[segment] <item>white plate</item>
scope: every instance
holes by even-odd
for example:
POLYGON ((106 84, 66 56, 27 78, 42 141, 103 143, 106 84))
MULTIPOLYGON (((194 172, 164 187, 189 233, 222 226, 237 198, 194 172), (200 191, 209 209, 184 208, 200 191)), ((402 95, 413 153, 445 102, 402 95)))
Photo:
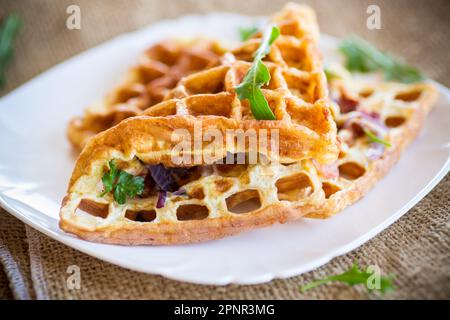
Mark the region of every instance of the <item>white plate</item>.
MULTIPOLYGON (((65 135, 66 124, 71 117, 81 114, 84 107, 98 99, 121 79, 128 67, 134 63, 141 52, 150 44, 170 36, 195 36, 200 34, 236 41, 237 26, 253 25, 257 18, 230 14, 217 13, 204 16, 189 16, 176 20, 162 22, 130 34, 123 35, 73 58, 51 69, 0 100, 0 202, 3 207, 21 220, 49 236, 80 251, 123 267, 148 273, 160 274, 173 279, 205 284, 253 284, 296 275, 318 267, 336 256, 352 250, 374 236, 395 221, 430 191, 449 171, 450 123, 450 92, 440 85, 441 98, 429 117, 420 136, 406 152, 398 165, 361 201, 327 221, 305 219, 286 225, 280 225, 209 243, 164 247, 132 247, 96 244, 81 240, 62 232, 58 227, 58 214, 60 202, 65 192, 75 159, 65 135)), ((323 47, 325 51, 335 48, 337 39, 323 36, 323 47)))

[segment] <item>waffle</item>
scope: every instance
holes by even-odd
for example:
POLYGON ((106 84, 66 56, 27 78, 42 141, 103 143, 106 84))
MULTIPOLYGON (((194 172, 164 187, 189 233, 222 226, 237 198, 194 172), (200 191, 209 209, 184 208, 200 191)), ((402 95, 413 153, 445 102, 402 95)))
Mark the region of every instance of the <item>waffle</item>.
MULTIPOLYGON (((272 80, 262 90, 277 119, 273 121, 260 121, 253 118, 248 104, 239 100, 234 90, 249 68, 249 61, 260 42, 259 35, 224 55, 221 65, 193 74, 182 79, 177 87, 167 94, 166 100, 145 110, 143 114, 126 120, 92 138, 84 149, 77 161, 61 211, 60 228, 89 240, 110 243, 133 244, 166 244, 196 242, 219 238, 254 228, 294 220, 308 213, 323 201, 324 196, 311 157, 321 164, 335 160, 338 153, 335 124, 332 119, 325 78, 317 52, 317 27, 314 14, 308 7, 289 4, 272 20, 280 27, 281 35, 274 43, 264 62, 270 70, 272 80), (230 129, 253 130, 257 131, 277 129, 279 134, 278 161, 267 164, 243 165, 224 165, 219 162, 227 156, 244 154, 251 151, 249 146, 228 145, 224 148, 211 147, 205 142, 200 149, 187 150, 188 155, 208 155, 209 162, 191 168, 190 180, 181 184, 185 191, 184 195, 169 193, 163 207, 157 208, 158 197, 153 193, 127 200, 126 205, 119 205, 110 194, 100 197, 102 176, 108 168, 109 161, 114 159, 119 167, 130 174, 148 177, 148 165, 164 164, 167 168, 175 165, 172 160, 174 145, 172 134, 179 129, 187 130, 194 137, 196 127, 219 130, 222 134, 230 129), (247 213, 241 214, 242 203, 258 203, 247 213)), ((270 152, 262 155, 272 160, 270 152)))
MULTIPOLYGON (((280 28, 282 34, 272 46, 265 62, 271 73, 271 82, 262 88, 269 105, 276 117, 276 121, 255 121, 247 101, 238 99, 234 89, 242 80, 250 66, 253 54, 260 44, 260 34, 237 48, 224 54, 219 65, 183 78, 175 89, 168 92, 165 97, 165 101, 146 109, 143 114, 152 117, 172 117, 170 121, 179 127, 186 123, 186 119, 190 118, 190 129, 196 125, 205 128, 204 124, 215 122, 204 118, 221 116, 220 123, 211 127, 220 130, 224 136, 227 129, 244 129, 253 128, 258 131, 262 129, 278 129, 281 155, 286 161, 313 158, 320 162, 331 162, 337 157, 338 151, 335 133, 336 129, 330 113, 330 104, 328 99, 326 82, 317 50, 318 29, 314 12, 308 7, 289 4, 272 19, 280 28)), ((140 110, 119 105, 109 111, 108 122, 94 117, 84 117, 91 120, 88 127, 97 129, 88 132, 99 132, 128 117, 138 114, 140 110)), ((75 125, 80 120, 73 120, 69 126, 69 136, 82 137, 75 125)))
POLYGON ((163 100, 170 89, 174 88, 181 78, 191 73, 211 67, 219 63, 219 58, 226 51, 218 42, 202 38, 188 40, 167 40, 156 44, 149 48, 142 56, 138 64, 131 69, 123 83, 106 95, 102 102, 87 108, 83 116, 72 119, 69 124, 67 130, 68 138, 72 145, 80 151, 92 136, 113 126, 126 118, 140 114, 145 109, 163 100))
MULTIPOLYGON (((157 205, 158 198, 154 191, 147 191, 144 195, 129 200, 123 206, 116 203, 111 194, 101 197, 101 178, 107 167, 107 160, 115 159, 120 168, 136 176, 148 176, 148 164, 172 164, 165 153, 170 147, 161 142, 160 137, 169 134, 178 128, 189 128, 197 121, 202 120, 202 126, 209 127, 208 120, 217 125, 217 118, 205 118, 192 112, 194 105, 189 97, 199 98, 192 91, 192 83, 199 84, 204 75, 212 79, 210 72, 229 74, 230 65, 225 64, 184 78, 177 87, 168 94, 168 100, 146 110, 142 116, 123 121, 118 125, 94 138, 80 156, 71 179, 68 192, 62 204, 60 225, 65 230, 88 240, 100 242, 135 245, 142 244, 172 244, 196 242, 216 239, 279 222, 283 223, 303 217, 327 218, 361 198, 380 179, 387 173, 419 131, 436 97, 436 90, 429 84, 364 83, 345 77, 331 82, 331 95, 339 106, 332 112, 338 126, 342 149, 336 163, 325 165, 309 158, 289 163, 226 165, 216 162, 187 169, 189 174, 178 183, 184 189, 183 193, 170 192, 162 208, 157 205), (368 156, 373 145, 366 136, 348 124, 351 119, 365 118, 361 114, 375 118, 377 125, 383 127, 386 133, 384 137, 392 146, 380 151, 376 160, 368 156)), ((252 40, 232 52, 234 57, 239 56, 242 63, 252 40)), ((223 105, 217 100, 205 110, 213 108, 222 111, 223 105)), ((221 116, 222 126, 229 127, 229 117, 221 116)), ((302 100, 308 100, 308 90, 302 90, 302 100)), ((241 122, 254 121, 249 118, 242 116, 241 122)), ((201 106, 206 102, 199 99, 197 104, 201 106)), ((235 153, 247 150, 231 150, 235 153)), ((208 98, 217 93, 208 93, 208 98)), ((215 81, 205 82, 209 86, 215 81)), ((255 120, 251 126, 259 125, 255 120)))
POLYGON ((334 165, 324 166, 316 164, 325 198, 323 204, 307 216, 313 218, 327 218, 333 215, 362 198, 396 163, 405 149, 416 137, 423 125, 426 117, 437 98, 438 93, 433 85, 426 83, 421 83, 408 85, 396 83, 379 83, 356 81, 347 76, 331 81, 331 94, 340 107, 336 109, 334 116, 339 128, 338 133, 343 146, 338 160, 334 165), (366 135, 357 130, 344 126, 352 119, 358 119, 360 112, 375 119, 377 125, 384 128, 386 135, 384 139, 392 146, 378 149, 382 145, 370 143, 366 135))
MULTIPOLYGON (((430 84, 405 85, 394 83, 363 83, 347 79, 339 79, 331 82, 331 95, 338 102, 333 114, 339 126, 339 134, 343 147, 338 161, 332 165, 322 165, 310 159, 288 164, 273 163, 268 165, 229 165, 217 164, 192 168, 188 179, 181 184, 186 191, 183 195, 169 194, 164 208, 155 209, 156 196, 134 199, 122 206, 116 204, 110 196, 99 197, 100 190, 98 182, 104 169, 104 162, 100 161, 97 167, 91 170, 94 174, 81 176, 76 167, 68 194, 64 200, 61 212, 61 228, 90 241, 135 245, 140 244, 171 244, 195 242, 216 239, 279 222, 283 223, 303 217, 316 218, 328 218, 364 196, 394 165, 406 147, 418 133, 437 96, 437 90, 430 84), (368 151, 372 146, 367 137, 359 135, 349 138, 349 129, 344 126, 356 112, 377 113, 379 122, 387 126, 385 138, 392 146, 381 151, 377 159, 368 158, 368 151)), ((134 159, 120 163, 129 173, 145 175, 147 170, 141 161, 134 159)))

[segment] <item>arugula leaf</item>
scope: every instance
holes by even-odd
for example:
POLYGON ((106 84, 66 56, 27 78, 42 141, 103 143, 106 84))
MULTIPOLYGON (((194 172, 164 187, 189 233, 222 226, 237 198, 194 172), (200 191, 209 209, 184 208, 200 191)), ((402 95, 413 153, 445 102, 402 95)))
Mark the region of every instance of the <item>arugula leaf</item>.
POLYGON ((134 176, 130 174, 125 171, 118 169, 113 160, 108 163, 109 167, 109 171, 103 175, 102 180, 104 186, 104 190, 100 196, 103 196, 109 192, 113 191, 113 195, 116 202, 123 205, 126 201, 126 197, 133 197, 142 194, 144 187, 144 177, 134 176))
POLYGON ((271 44, 276 40, 280 33, 279 27, 274 26, 270 26, 264 33, 259 47, 255 53, 253 63, 251 67, 248 71, 243 80, 235 89, 239 99, 243 100, 247 99, 249 101, 253 115, 258 120, 276 120, 275 116, 269 106, 267 101, 264 96, 261 87, 265 84, 269 83, 271 77, 268 69, 262 60, 270 51, 271 44))
POLYGON ((374 134, 370 131, 366 129, 363 129, 364 132, 371 142, 379 143, 384 145, 388 147, 389 147, 393 146, 387 141, 380 138, 374 134))
POLYGON ((255 26, 251 27, 241 27, 238 29, 241 41, 245 41, 251 38, 254 34, 258 32, 260 30, 255 26))
POLYGON ((340 52, 346 57, 346 68, 350 71, 355 71, 365 73, 373 71, 380 70, 384 73, 385 79, 391 81, 396 81, 404 83, 411 83, 420 81, 424 79, 423 75, 416 69, 398 61, 386 54, 381 52, 365 41, 356 37, 352 37, 342 42, 339 48, 340 52))
MULTIPOLYGON (((342 282, 352 286, 359 284, 364 284, 369 291, 374 290, 367 287, 367 282, 369 278, 374 274, 365 270, 361 270, 356 262, 349 270, 343 273, 336 275, 331 276, 321 279, 314 281, 301 287, 301 290, 303 293, 318 286, 331 282, 336 281, 342 282)), ((392 276, 387 277, 383 276, 380 279, 380 288, 376 289, 383 293, 394 289, 393 280, 392 276)))
POLYGON ((12 54, 12 47, 14 39, 21 26, 21 20, 17 15, 11 14, 5 20, 5 21, 0 28, 0 87, 4 86, 5 78, 5 68, 11 58, 12 54))
POLYGON ((326 76, 328 82, 329 81, 330 81, 337 78, 341 78, 340 77, 336 72, 331 69, 327 67, 324 67, 324 72, 326 76))

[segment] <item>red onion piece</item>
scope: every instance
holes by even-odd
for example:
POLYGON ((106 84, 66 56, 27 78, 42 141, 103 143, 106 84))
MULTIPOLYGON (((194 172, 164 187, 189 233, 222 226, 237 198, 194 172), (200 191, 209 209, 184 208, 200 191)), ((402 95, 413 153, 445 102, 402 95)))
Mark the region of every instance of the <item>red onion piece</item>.
POLYGON ((167 192, 165 191, 159 191, 158 193, 158 197, 156 205, 156 208, 162 208, 164 207, 167 196, 167 192))
POLYGON ((161 164, 157 164, 159 165, 150 165, 148 166, 150 174, 160 190, 166 191, 170 191, 170 192, 178 190, 179 187, 172 175, 171 170, 165 167, 161 164))
POLYGON ((344 123, 343 128, 345 129, 349 128, 353 123, 359 125, 363 129, 374 131, 377 135, 382 137, 387 134, 388 128, 384 124, 380 122, 379 117, 377 118, 365 112, 358 111, 354 111, 348 114, 349 116, 344 123))

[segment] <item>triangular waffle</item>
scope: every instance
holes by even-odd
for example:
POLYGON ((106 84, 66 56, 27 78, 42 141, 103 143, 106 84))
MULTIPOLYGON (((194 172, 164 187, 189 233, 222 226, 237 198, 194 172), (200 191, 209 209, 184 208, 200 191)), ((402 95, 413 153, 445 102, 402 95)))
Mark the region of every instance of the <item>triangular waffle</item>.
MULTIPOLYGON (((329 162, 337 157, 336 128, 330 112, 325 79, 316 47, 317 29, 312 11, 306 7, 288 4, 274 20, 280 28, 281 36, 274 43, 265 61, 272 75, 270 83, 262 89, 277 120, 255 120, 246 101, 240 101, 233 89, 251 65, 247 61, 260 42, 257 36, 228 54, 220 66, 183 78, 177 88, 170 92, 167 100, 146 110, 144 115, 125 120, 114 127, 92 138, 78 159, 61 210, 61 228, 93 241, 130 244, 164 244, 193 242, 218 238, 253 228, 296 219, 308 213, 319 204, 323 196, 311 158, 319 162, 329 162), (196 126, 206 129, 215 128, 222 132, 228 129, 279 130, 279 163, 245 166, 221 165, 216 162, 225 156, 250 151, 245 145, 243 150, 236 147, 210 150, 206 147, 198 152, 214 154, 213 162, 187 169, 189 179, 178 178, 185 193, 170 192, 163 207, 158 207, 159 197, 150 191, 143 196, 127 199, 126 204, 119 205, 111 193, 100 197, 102 177, 108 169, 112 171, 110 161, 115 160, 118 167, 129 175, 147 177, 152 167, 160 165, 171 166, 174 145, 170 135, 177 129, 183 129, 193 133, 196 126), (260 206, 245 214, 238 214, 240 204, 251 199, 258 200, 260 206), (281 163, 298 161, 288 166, 281 163), (87 212, 75 212, 80 208, 87 212)), ((190 154, 194 155, 199 150, 193 149, 190 154)))

